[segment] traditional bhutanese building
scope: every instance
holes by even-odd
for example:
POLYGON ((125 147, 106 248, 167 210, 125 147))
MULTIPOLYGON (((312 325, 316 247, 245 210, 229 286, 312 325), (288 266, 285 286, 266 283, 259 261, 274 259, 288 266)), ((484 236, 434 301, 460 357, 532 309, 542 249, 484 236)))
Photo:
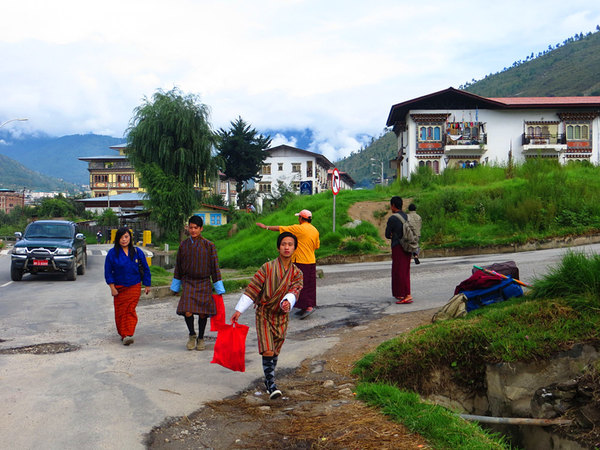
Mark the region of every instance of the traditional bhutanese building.
POLYGON ((115 196, 121 194, 144 192, 144 189, 140 187, 139 178, 128 158, 125 154, 126 144, 121 144, 114 146, 109 149, 116 150, 118 154, 102 156, 80 157, 79 160, 88 162, 88 170, 90 174, 90 189, 93 197, 115 196))
POLYGON ((448 167, 470 168, 482 164, 506 164, 510 156, 515 163, 532 157, 553 158, 564 164, 571 160, 583 160, 600 165, 600 97, 532 97, 486 98, 452 88, 444 90, 392 105, 386 125, 393 128, 398 140, 398 157, 390 163, 397 172, 397 177, 408 177, 421 166, 429 166, 436 174, 448 167))
MULTIPOLYGON (((292 191, 299 194, 310 195, 325 191, 331 188, 331 172, 335 166, 324 155, 286 145, 280 145, 266 150, 266 158, 260 169, 260 179, 257 183, 257 191, 260 196, 278 194, 278 187, 280 183, 287 187, 291 187, 292 191)), ((340 189, 352 189, 355 181, 347 174, 342 172, 341 177, 342 184, 340 189)))
MULTIPOLYGON (((125 153, 127 145, 125 143, 113 146, 109 149, 116 150, 118 154, 103 156, 80 157, 79 160, 88 162, 88 170, 90 174, 90 189, 93 197, 113 197, 122 194, 144 193, 145 189, 140 186, 139 177, 125 153)), ((219 177, 208 185, 201 188, 206 194, 219 194, 226 205, 236 205, 237 194, 234 180, 229 179, 223 174, 219 172, 219 177)))

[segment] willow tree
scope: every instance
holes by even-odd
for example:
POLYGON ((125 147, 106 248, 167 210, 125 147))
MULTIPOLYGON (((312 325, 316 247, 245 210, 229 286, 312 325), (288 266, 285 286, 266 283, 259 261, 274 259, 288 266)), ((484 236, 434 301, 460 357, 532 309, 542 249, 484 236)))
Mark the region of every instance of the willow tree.
POLYGON ((164 231, 170 234, 181 231, 186 219, 191 215, 197 204, 196 186, 201 186, 216 174, 216 167, 211 153, 216 138, 210 126, 208 107, 201 103, 198 96, 191 94, 184 95, 177 87, 167 92, 159 90, 154 94, 151 100, 145 98, 143 104, 135 109, 127 133, 127 155, 140 176, 140 185, 146 189, 148 197, 147 203, 152 211, 152 217, 164 231))

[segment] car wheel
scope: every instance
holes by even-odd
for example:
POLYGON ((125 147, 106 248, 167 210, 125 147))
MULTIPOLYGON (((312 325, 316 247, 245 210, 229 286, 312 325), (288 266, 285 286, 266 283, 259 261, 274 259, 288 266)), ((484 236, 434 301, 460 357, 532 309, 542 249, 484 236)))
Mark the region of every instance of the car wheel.
POLYGON ((84 253, 82 260, 82 264, 77 267, 77 275, 84 275, 86 271, 87 259, 87 254, 84 253))
POLYGON ((16 268, 11 267, 11 280, 14 281, 20 281, 22 280, 23 272, 20 270, 16 268))
POLYGON ((73 261, 73 265, 72 265, 71 269, 69 269, 66 275, 66 280, 71 281, 75 281, 77 277, 77 268, 76 261, 73 261))

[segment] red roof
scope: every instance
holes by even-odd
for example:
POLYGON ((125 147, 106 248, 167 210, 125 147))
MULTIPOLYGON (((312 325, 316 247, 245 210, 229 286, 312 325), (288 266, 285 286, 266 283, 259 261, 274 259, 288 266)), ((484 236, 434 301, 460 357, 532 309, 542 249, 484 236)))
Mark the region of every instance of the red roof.
POLYGON ((497 98, 488 98, 491 100, 503 103, 509 105, 520 106, 543 105, 591 105, 595 106, 600 105, 600 96, 573 96, 571 97, 519 97, 497 98))
POLYGON ((390 111, 386 125, 393 126, 395 132, 397 127, 402 125, 408 112, 415 109, 428 110, 475 109, 492 109, 496 110, 509 109, 523 109, 546 108, 552 107, 586 109, 600 107, 600 96, 540 97, 522 97, 486 98, 450 87, 450 88, 393 105, 390 111))

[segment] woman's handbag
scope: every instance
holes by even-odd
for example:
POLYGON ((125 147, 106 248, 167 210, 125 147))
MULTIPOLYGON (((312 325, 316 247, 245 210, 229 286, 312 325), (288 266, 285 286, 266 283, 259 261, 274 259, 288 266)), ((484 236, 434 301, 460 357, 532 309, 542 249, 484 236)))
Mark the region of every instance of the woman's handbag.
POLYGON ((245 372, 245 354, 246 338, 248 333, 249 327, 235 322, 231 324, 223 324, 219 330, 214 348, 213 360, 210 362, 218 364, 233 371, 245 372))
POLYGON ((140 249, 136 247, 136 251, 138 258, 138 267, 140 276, 140 280, 142 283, 144 276, 144 269, 142 259, 142 257, 146 257, 144 256, 140 256, 141 251, 140 249))

